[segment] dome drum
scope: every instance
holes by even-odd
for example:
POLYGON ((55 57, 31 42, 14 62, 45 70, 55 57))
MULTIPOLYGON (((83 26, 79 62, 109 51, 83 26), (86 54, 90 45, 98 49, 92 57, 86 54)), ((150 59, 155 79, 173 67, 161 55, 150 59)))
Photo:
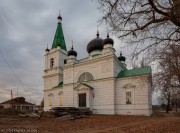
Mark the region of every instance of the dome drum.
POLYGON ((88 54, 91 56, 101 55, 102 54, 102 50, 94 50, 88 54))

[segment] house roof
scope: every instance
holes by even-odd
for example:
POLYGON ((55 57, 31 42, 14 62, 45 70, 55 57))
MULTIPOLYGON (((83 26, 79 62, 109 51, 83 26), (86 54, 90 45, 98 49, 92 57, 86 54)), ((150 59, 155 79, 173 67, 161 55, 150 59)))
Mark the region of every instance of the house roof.
POLYGON ((10 100, 4 101, 6 102, 1 103, 1 105, 4 104, 12 104, 13 102, 13 105, 22 105, 20 104, 27 105, 35 105, 24 100, 26 99, 23 97, 17 97, 15 98, 10 100))
POLYGON ((150 74, 151 72, 151 67, 150 66, 146 66, 148 67, 138 68, 127 70, 126 70, 119 72, 117 78, 121 78, 133 76, 137 76, 141 75, 150 74))

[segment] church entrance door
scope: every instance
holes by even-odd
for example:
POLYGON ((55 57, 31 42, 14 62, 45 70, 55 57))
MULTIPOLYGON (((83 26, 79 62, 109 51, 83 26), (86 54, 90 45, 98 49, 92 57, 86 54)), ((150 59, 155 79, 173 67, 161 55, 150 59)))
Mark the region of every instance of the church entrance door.
POLYGON ((79 94, 79 107, 86 107, 86 93, 82 93, 84 94, 79 94))

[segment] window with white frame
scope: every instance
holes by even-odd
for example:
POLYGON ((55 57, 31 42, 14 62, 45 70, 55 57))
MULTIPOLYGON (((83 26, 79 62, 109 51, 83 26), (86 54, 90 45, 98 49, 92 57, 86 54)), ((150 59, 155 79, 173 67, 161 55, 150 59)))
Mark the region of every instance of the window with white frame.
POLYGON ((132 93, 130 92, 126 92, 126 104, 132 104, 132 93))

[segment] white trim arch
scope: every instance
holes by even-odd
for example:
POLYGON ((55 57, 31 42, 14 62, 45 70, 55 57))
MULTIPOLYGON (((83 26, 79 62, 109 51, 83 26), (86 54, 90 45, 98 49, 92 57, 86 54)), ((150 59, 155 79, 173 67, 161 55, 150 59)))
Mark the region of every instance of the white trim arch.
POLYGON ((88 72, 84 72, 81 74, 80 75, 77 80, 77 82, 83 83, 82 82, 94 80, 94 78, 92 74, 88 72))
POLYGON ((48 96, 50 97, 51 96, 52 98, 53 94, 51 93, 50 92, 48 96))
POLYGON ((61 91, 57 94, 59 95, 63 95, 63 91, 61 91))

